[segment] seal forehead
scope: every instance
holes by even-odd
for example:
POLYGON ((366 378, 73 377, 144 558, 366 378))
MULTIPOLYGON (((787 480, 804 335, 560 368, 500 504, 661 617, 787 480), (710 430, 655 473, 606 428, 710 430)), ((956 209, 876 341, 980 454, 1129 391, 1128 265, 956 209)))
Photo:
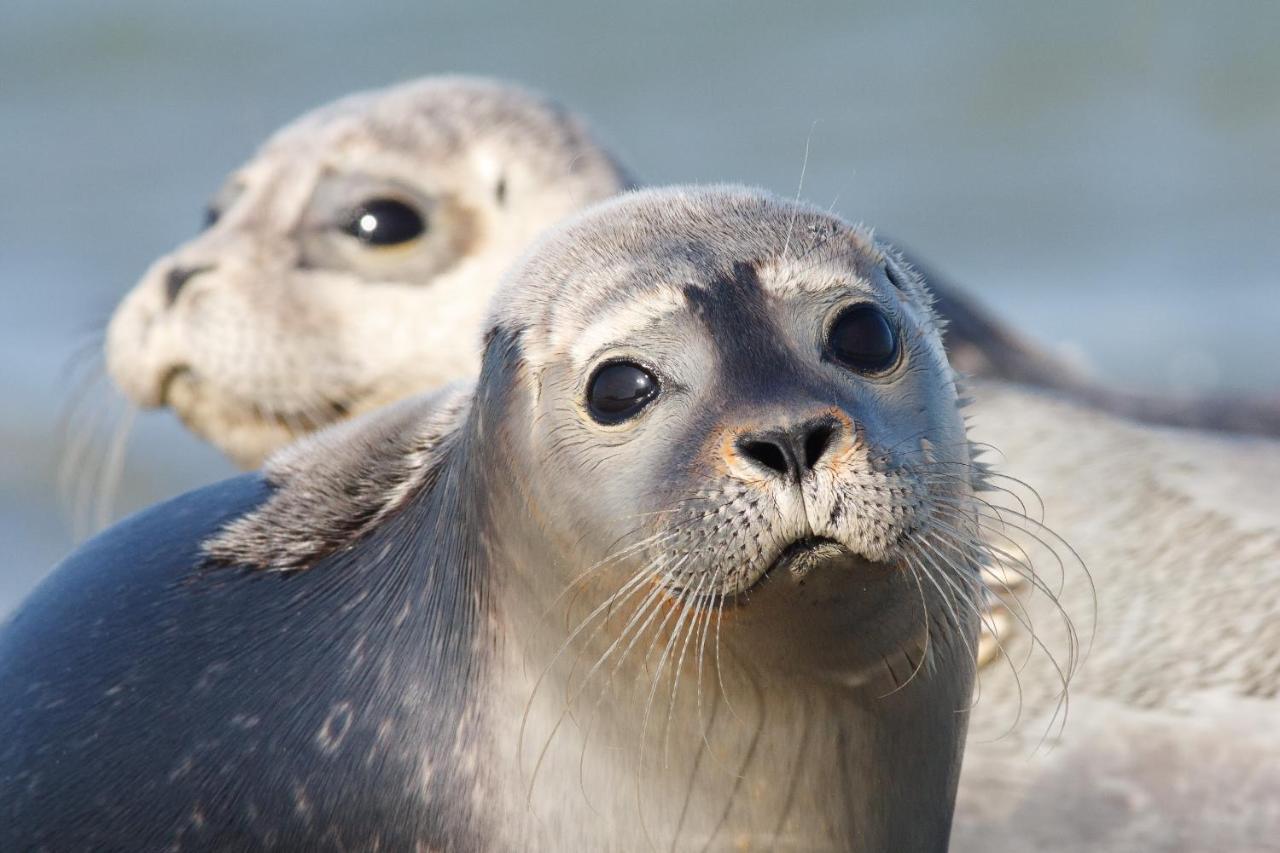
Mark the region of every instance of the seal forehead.
POLYGON ((549 339, 551 351, 543 353, 544 359, 558 352, 567 352, 574 365, 585 365, 592 357, 610 344, 639 334, 646 328, 686 309, 686 301, 678 287, 662 287, 646 292, 635 293, 634 298, 613 303, 589 321, 586 326, 575 332, 563 328, 549 339))
POLYGON ((756 264, 747 260, 733 263, 729 272, 718 277, 707 285, 690 284, 684 288, 683 294, 691 313, 717 343, 727 363, 750 364, 762 362, 775 365, 788 361, 788 354, 779 341, 783 338, 770 307, 771 295, 762 282, 756 264))
POLYGON ((274 134, 261 151, 329 152, 349 146, 362 146, 369 151, 429 152, 434 156, 461 154, 485 138, 518 140, 521 157, 601 156, 589 139, 590 133, 577 118, 550 99, 520 87, 480 77, 446 76, 412 81, 384 89, 352 94, 306 113, 274 134))
POLYGON ((579 362, 611 339, 638 330, 672 312, 690 312, 707 320, 716 317, 714 334, 732 335, 735 317, 766 313, 761 302, 768 297, 858 287, 871 290, 872 269, 884 260, 868 234, 823 211, 740 188, 655 190, 633 193, 598 207, 562 228, 516 271, 490 311, 493 324, 524 330, 525 355, 534 364, 566 353, 579 362))

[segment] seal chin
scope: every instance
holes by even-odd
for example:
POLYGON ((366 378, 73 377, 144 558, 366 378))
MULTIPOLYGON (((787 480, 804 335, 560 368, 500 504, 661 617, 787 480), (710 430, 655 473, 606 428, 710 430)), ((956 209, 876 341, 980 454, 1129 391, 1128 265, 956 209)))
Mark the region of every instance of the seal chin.
POLYGON ((764 565, 747 584, 730 597, 745 603, 750 600, 750 595, 767 586, 790 583, 795 586, 800 586, 823 570, 851 569, 868 561, 837 540, 825 536, 807 535, 796 539, 781 548, 771 562, 764 565))
POLYGON ((182 364, 169 369, 161 380, 159 396, 161 406, 170 408, 189 429, 215 444, 242 467, 251 468, 260 465, 267 454, 307 433, 340 421, 352 414, 354 406, 347 402, 324 400, 312 405, 287 409, 250 401, 206 381, 190 365, 182 364))
POLYGON ((840 562, 847 562, 856 556, 843 544, 829 537, 815 536, 805 536, 787 545, 752 586, 758 585, 774 574, 785 572, 801 583, 807 575, 822 565, 840 562))

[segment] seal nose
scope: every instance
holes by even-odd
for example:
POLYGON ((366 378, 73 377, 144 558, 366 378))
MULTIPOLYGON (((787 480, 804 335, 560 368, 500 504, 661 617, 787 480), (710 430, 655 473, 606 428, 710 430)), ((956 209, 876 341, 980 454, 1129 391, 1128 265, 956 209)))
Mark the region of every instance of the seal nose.
POLYGON ((798 482, 812 470, 833 445, 839 426, 833 418, 817 418, 787 427, 745 434, 739 437, 736 443, 739 453, 757 466, 766 470, 777 476, 798 482))
POLYGON ((166 307, 172 307, 181 291, 189 281, 198 275, 213 270, 215 265, 210 264, 191 266, 174 266, 167 273, 164 280, 166 301, 166 307))

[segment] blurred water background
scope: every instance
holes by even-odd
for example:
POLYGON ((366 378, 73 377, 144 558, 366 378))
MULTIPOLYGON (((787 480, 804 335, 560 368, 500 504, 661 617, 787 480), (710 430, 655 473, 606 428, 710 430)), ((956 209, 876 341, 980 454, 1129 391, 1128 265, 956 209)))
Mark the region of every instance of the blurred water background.
MULTIPOLYGON (((470 0, 327 4, 122 2, 6 0, 0 12, 0 253, 0 614, 74 543, 69 513, 54 487, 57 460, 66 450, 56 422, 73 395, 72 353, 93 346, 114 304, 153 259, 199 229, 204 203, 226 174, 284 121, 339 95, 424 74, 463 71, 521 80, 584 112, 645 182, 744 181, 793 196, 809 149, 802 196, 892 234, 974 291, 1006 319, 1124 385, 1176 392, 1195 390, 1275 391, 1280 385, 1280 50, 1280 3, 866 4, 844 2, 510 3, 470 0)), ((142 416, 131 433, 116 515, 234 472, 230 465, 163 414, 142 416)), ((105 454, 114 421, 106 398, 80 409, 101 414, 92 439, 96 459, 105 454)))

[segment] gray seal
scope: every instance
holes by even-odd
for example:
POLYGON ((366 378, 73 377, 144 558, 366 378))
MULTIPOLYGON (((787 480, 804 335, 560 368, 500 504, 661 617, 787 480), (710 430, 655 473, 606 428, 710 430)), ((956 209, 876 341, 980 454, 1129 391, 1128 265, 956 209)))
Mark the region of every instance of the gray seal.
POLYGON ((981 544, 973 521, 984 469, 975 462, 927 290, 891 253, 828 212, 738 188, 657 190, 622 196, 561 227, 512 272, 491 309, 479 382, 410 401, 319 435, 277 458, 268 469, 194 492, 135 516, 88 543, 53 572, 0 632, 0 848, 211 848, 541 850, 731 849, 946 850, 973 680, 981 544))
POLYGON ((971 382, 970 437, 1000 448, 1001 467, 1034 485, 1052 528, 1074 547, 1093 579, 1086 578, 1072 554, 1040 529, 1037 496, 1019 484, 994 478, 1022 497, 984 493, 1003 519, 990 535, 1015 565, 1006 577, 1017 578, 1018 561, 1032 559, 1046 582, 1037 589, 991 585, 1009 608, 1009 629, 1000 639, 1006 655, 981 671, 958 800, 953 848, 957 853, 1091 850, 1144 851, 1267 850, 1280 835, 1280 689, 1280 512, 1275 485, 1280 479, 1280 441, 1150 427, 1104 413, 1060 395, 996 382, 971 382), (1061 671, 1071 642, 1059 613, 1070 612, 1089 654, 1064 697, 1061 671), (1055 545, 1063 567, 1045 551, 1055 545))

